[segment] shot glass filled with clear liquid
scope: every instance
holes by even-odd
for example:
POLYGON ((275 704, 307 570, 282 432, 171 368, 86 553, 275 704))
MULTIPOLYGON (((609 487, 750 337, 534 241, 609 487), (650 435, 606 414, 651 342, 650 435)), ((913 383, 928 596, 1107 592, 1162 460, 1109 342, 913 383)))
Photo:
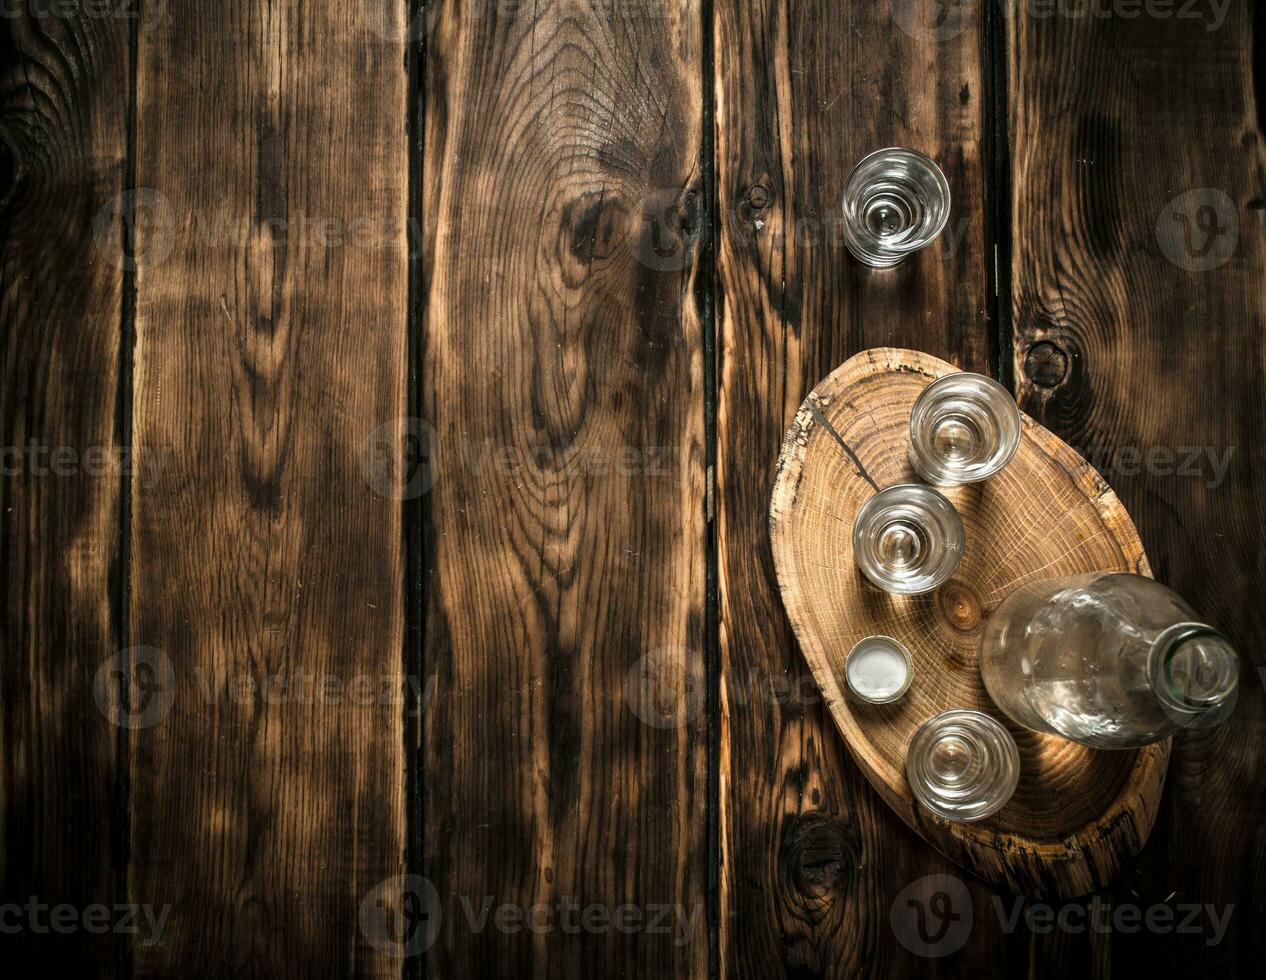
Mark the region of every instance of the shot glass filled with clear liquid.
POLYGON ((916 732, 906 753, 906 777, 914 795, 930 811, 948 820, 967 822, 982 819, 994 813, 1008 802, 1018 785, 1020 763, 1017 744, 1003 725, 983 712, 967 709, 953 709, 927 720, 916 732))
POLYGON ((931 484, 944 486, 978 482, 996 474, 1014 457, 1021 441, 1021 417, 1015 402, 1006 388, 986 376, 962 372, 943 376, 926 388, 915 403, 911 413, 909 459, 916 472, 931 484))
POLYGON ((879 588, 894 594, 913 595, 929 592, 943 584, 955 571, 963 555, 963 527, 957 511, 945 497, 932 488, 918 485, 898 485, 878 492, 861 507, 854 522, 852 538, 855 560, 862 573, 879 588))
POLYGON ((950 212, 950 190, 944 174, 928 156, 911 149, 894 147, 875 151, 863 158, 854 169, 846 183, 843 196, 844 233, 847 246, 858 260, 872 268, 894 267, 912 253, 930 244, 943 230, 950 212))

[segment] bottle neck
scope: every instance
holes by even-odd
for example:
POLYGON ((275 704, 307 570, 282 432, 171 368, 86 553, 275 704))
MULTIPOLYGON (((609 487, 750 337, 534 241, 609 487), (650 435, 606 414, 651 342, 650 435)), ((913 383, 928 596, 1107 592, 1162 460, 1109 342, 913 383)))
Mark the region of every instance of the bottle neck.
POLYGON ((1238 655, 1225 637, 1210 626, 1188 621, 1169 627, 1154 641, 1149 657, 1149 669, 1153 689, 1162 709, 1179 728, 1206 727, 1218 724, 1230 714, 1237 700, 1240 666, 1238 655))

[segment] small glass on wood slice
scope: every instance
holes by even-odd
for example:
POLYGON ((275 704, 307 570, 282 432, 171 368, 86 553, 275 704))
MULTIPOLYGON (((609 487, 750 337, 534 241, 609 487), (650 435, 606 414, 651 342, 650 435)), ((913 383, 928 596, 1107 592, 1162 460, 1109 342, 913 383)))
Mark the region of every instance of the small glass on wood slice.
POLYGON ((1021 415, 1011 393, 996 381, 981 374, 958 372, 941 377, 926 388, 916 401, 911 413, 909 459, 916 472, 931 484, 944 486, 978 482, 997 474, 1015 455, 1021 442, 1021 415))
POLYGON ((1010 733, 996 720, 983 712, 967 709, 955 709, 940 713, 927 721, 917 730, 907 751, 906 762, 907 780, 916 798, 931 812, 948 820, 968 822, 982 819, 1000 810, 1012 796, 1018 784, 1020 766, 1018 748, 1010 733))
POLYGON ((906 484, 880 490, 863 504, 854 521, 852 540, 856 564, 869 580, 883 590, 900 595, 916 595, 931 591, 946 582, 957 568, 963 554, 963 524, 953 505, 938 491, 926 486, 906 484))

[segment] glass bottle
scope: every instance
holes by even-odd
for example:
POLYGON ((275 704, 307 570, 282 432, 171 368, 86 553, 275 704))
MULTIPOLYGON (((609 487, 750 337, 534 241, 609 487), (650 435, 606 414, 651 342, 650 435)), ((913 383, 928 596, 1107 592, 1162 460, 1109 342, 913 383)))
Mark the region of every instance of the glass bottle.
POLYGON ((1094 748, 1132 748, 1154 742, 1185 728, 1212 726, 1223 721, 1234 707, 1238 691, 1239 658, 1224 635, 1197 620, 1196 614, 1178 595, 1149 578, 1126 573, 1100 572, 1030 583, 1010 594, 989 618, 982 639, 980 663, 985 686, 998 707, 1016 722, 1032 730, 1058 735, 1094 748))

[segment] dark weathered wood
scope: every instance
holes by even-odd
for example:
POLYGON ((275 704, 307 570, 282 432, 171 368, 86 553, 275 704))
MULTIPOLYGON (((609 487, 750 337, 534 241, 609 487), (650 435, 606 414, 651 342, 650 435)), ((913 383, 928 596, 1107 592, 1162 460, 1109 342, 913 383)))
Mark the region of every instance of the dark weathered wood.
POLYGON ((139 40, 136 180, 152 192, 153 215, 138 240, 133 436, 138 450, 167 457, 160 476, 133 486, 131 643, 147 647, 166 696, 132 737, 131 900, 171 909, 161 945, 131 944, 139 974, 393 975, 400 971, 385 916, 400 891, 378 883, 404 872, 403 578, 400 486, 380 463, 403 452, 405 425, 407 146, 403 32, 369 32, 357 5, 216 4, 179 0, 139 40))
POLYGON ((426 663, 436 690, 424 719, 424 872, 438 890, 444 926, 426 964, 436 976, 703 976, 707 969, 706 867, 705 472, 703 341, 694 296, 703 230, 701 15, 698 2, 559 3, 474 4, 440 14, 427 40, 424 206, 426 297, 423 407, 435 434, 427 567, 426 663), (528 911, 542 903, 533 931, 519 919, 493 919, 502 905, 528 911), (636 906, 640 921, 620 931, 605 923, 624 905, 636 906), (557 911, 563 901, 600 909, 588 923, 557 911))
POLYGON ((1252 5, 1235 0, 1226 19, 1072 16, 1030 4, 804 0, 518 0, 211 5, 174 0, 131 18, 44 3, 6 8, 0 107, 0 447, 10 451, 0 483, 0 805, 4 812, 2 902, 172 904, 158 946, 141 935, 6 933, 3 946, 84 973, 367 974, 416 972, 426 938, 429 975, 694 975, 708 972, 708 868, 717 860, 719 976, 1256 974, 1266 836, 1266 702, 1253 671, 1229 726, 1179 740, 1153 840, 1106 902, 1234 907, 1227 933, 1126 934, 1003 932, 996 910, 1015 908, 923 845, 867 785, 829 721, 781 610, 765 533, 766 503, 782 435, 808 389, 857 349, 898 343, 987 370, 990 253, 988 91, 1005 81, 981 23, 1005 29, 1009 195, 1001 212, 1010 358, 1024 407, 1099 465, 1135 518, 1157 574, 1233 635, 1259 669, 1262 497, 1263 145, 1251 64, 1252 5), (957 203, 942 241, 893 273, 863 271, 843 250, 838 199, 849 169, 868 150, 901 142, 930 152, 947 170, 957 203), (706 676, 706 345, 715 297, 719 671, 706 676), (973 903, 971 940, 945 959, 919 957, 907 899, 934 917, 938 895, 973 903), (410 594, 426 649, 405 648, 402 508, 408 508, 426 582, 410 594), (405 217, 410 174, 425 253, 414 267, 416 360, 407 362, 405 217), (422 787, 411 863, 435 885, 404 884, 406 786, 422 787), (709 721, 718 722, 718 806, 709 812, 709 721), (496 909, 554 905, 541 933, 496 909), (425 718, 405 720, 403 660, 426 706, 425 718), (421 66, 420 102, 408 104, 406 43, 421 66), (311 690, 250 694, 275 674, 311 690), (648 931, 660 905, 686 934, 648 931), (626 933, 608 924, 621 904, 640 910, 626 933), (419 408, 407 408, 406 371, 419 373, 419 408), (423 117, 411 169, 405 123, 423 117), (715 230, 706 206, 715 162, 715 230), (1205 450, 1193 476, 1183 447, 1205 450))
MULTIPOLYGON (((987 370, 985 219, 981 150, 984 110, 980 18, 951 23, 944 33, 923 32, 903 4, 717 0, 717 176, 721 235, 718 248, 718 522, 722 674, 720 955, 722 975, 924 976, 937 968, 972 972, 997 959, 1001 933, 992 915, 978 914, 971 944, 947 959, 926 960, 913 955, 893 931, 889 908, 905 887, 932 873, 962 874, 907 829, 863 780, 815 693, 779 601, 766 532, 768 495, 783 435, 802 399, 819 379, 859 349, 888 344, 927 350, 968 369, 987 370), (905 144, 927 152, 942 164, 956 202, 944 237, 895 271, 865 270, 847 255, 840 233, 840 194, 853 164, 873 148, 905 144), (803 697, 770 697, 770 687, 806 691, 803 697)), ((965 887, 978 908, 988 909, 988 891, 972 883, 965 887)))
MULTIPOLYGON (((0 902, 114 906, 116 846, 125 819, 115 787, 118 703, 109 664, 119 644, 117 550, 122 460, 115 420, 118 397, 124 268, 126 110, 130 83, 126 22, 89 16, 38 17, 25 5, 7 5, 0 33, 0 387, 0 754, 0 802, 4 818, 0 902)), ((111 975, 114 937, 81 929, 69 934, 50 933, 47 907, 36 920, 6 914, 3 948, 7 961, 27 957, 56 973, 111 975)))
POLYGON ((1200 933, 1114 934, 1102 959, 1123 973, 1257 975, 1265 912, 1257 899, 1266 883, 1266 710, 1259 680, 1266 608, 1260 600, 1262 505, 1261 444, 1266 422, 1262 391, 1266 258, 1262 221, 1266 166, 1260 118, 1262 92, 1252 92, 1253 5, 1234 1, 1221 24, 1178 18, 1113 19, 1016 16, 1009 41, 1010 129, 1013 190, 1014 357, 1022 405, 1095 462, 1131 511, 1157 576, 1233 637, 1249 663, 1237 712, 1222 729, 1176 737, 1161 817, 1135 874, 1121 881, 1105 900, 1140 904, 1235 904, 1228 932, 1217 944, 1207 916, 1199 918, 1200 933), (1199 466, 1188 466, 1186 446, 1200 452, 1199 466))

